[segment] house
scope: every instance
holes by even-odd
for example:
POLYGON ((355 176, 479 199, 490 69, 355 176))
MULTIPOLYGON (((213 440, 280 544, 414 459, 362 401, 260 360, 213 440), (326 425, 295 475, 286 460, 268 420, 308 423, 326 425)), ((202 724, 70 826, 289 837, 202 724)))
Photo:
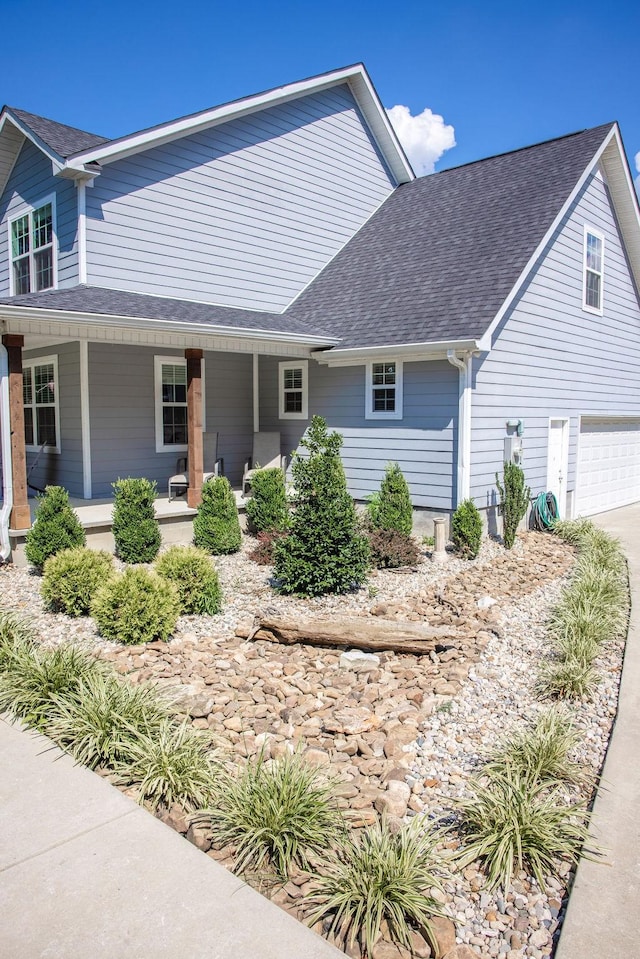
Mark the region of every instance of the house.
POLYGON ((360 500, 377 487, 388 461, 399 462, 410 484, 414 505, 428 515, 448 513, 467 495, 489 511, 495 504, 495 475, 507 457, 521 460, 532 491, 554 490, 564 515, 588 514, 640 500, 640 214, 617 124, 612 123, 422 178, 416 179, 364 67, 358 64, 111 140, 6 106, 0 116, 0 357, 5 527, 29 526, 26 474, 35 486, 58 482, 84 501, 108 496, 118 475, 144 475, 164 486, 180 455, 189 452, 188 504, 198 504, 203 430, 216 432, 226 475, 238 486, 254 431, 280 431, 283 454, 295 449, 314 412, 344 435, 343 460, 351 493, 360 500))

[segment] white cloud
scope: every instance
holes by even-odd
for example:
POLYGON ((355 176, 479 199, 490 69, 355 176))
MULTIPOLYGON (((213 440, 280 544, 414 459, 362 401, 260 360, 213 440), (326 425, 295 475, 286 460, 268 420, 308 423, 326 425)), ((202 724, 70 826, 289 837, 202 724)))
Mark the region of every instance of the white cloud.
MULTIPOLYGON (((635 155, 635 163, 638 174, 640 174, 640 151, 635 155)), ((640 175, 635 179, 636 190, 640 199, 640 175)))
POLYGON ((433 173, 436 163, 442 156, 444 152, 456 145, 454 127, 445 123, 443 117, 426 108, 419 114, 412 116, 408 106, 396 105, 387 111, 390 120, 401 143, 417 175, 433 173))

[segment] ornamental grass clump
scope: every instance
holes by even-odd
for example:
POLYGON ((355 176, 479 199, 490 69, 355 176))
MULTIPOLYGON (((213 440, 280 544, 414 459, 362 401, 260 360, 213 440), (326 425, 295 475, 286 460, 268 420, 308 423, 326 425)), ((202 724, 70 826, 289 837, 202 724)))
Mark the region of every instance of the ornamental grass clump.
POLYGON ((476 558, 480 550, 482 538, 482 519, 479 511, 471 499, 463 500, 453 514, 451 521, 451 539, 456 550, 462 558, 471 559, 476 558))
POLYGON ((289 508, 286 494, 285 477, 282 469, 276 467, 256 470, 251 479, 251 497, 246 504, 246 511, 252 531, 259 533, 287 530, 289 523, 289 508))
POLYGON ((239 873, 272 872, 285 881, 293 865, 307 867, 309 854, 319 854, 340 837, 344 826, 332 796, 332 784, 298 752, 276 760, 265 760, 263 755, 250 759, 242 770, 224 768, 219 775, 213 804, 202 813, 202 820, 211 825, 216 843, 221 846, 230 845, 234 846, 236 868, 239 873))
POLYGON ((13 669, 17 658, 22 654, 29 652, 36 648, 36 644, 34 640, 32 631, 24 620, 14 613, 4 610, 0 610, 0 673, 13 669))
POLYGON ((590 700, 599 682, 599 676, 591 663, 573 655, 563 660, 552 660, 543 663, 539 672, 537 686, 540 693, 551 698, 590 700))
POLYGON ((175 585, 145 568, 127 568, 122 574, 118 574, 97 590, 92 603, 91 612, 103 636, 122 643, 136 645, 156 640, 166 641, 174 630, 180 610, 180 603, 175 585))
POLYGON ((226 477, 215 477, 205 482, 202 487, 202 499, 193 523, 195 545, 214 555, 236 553, 240 548, 242 537, 234 493, 226 477))
POLYGON ((533 726, 508 734, 485 767, 485 773, 500 774, 509 768, 516 775, 533 782, 579 782, 583 777, 582 768, 568 757, 580 738, 566 709, 556 705, 542 712, 533 726))
POLYGON ((331 928, 344 942, 353 944, 357 938, 370 958, 379 938, 383 921, 387 923, 394 942, 410 947, 410 930, 417 924, 437 956, 438 948, 431 922, 432 917, 443 915, 440 904, 432 897, 432 888, 441 888, 438 873, 441 865, 435 851, 438 834, 426 831, 423 823, 416 817, 411 824, 392 834, 383 822, 364 830, 356 837, 348 837, 322 864, 322 870, 313 878, 316 888, 309 898, 310 908, 314 910, 309 919, 310 925, 323 918, 331 919, 331 928))
POLYGON ((500 501, 503 523, 503 541, 506 548, 511 549, 514 544, 518 527, 525 515, 529 504, 530 496, 530 488, 525 485, 524 471, 519 465, 509 462, 504 462, 503 484, 501 484, 496 472, 496 484, 500 497, 500 501))
POLYGON ((126 563, 151 563, 159 551, 161 540, 159 524, 155 516, 154 504, 157 494, 157 484, 144 478, 127 478, 118 480, 112 484, 114 491, 114 501, 112 529, 116 547, 116 555, 126 563))
POLYGON ((68 492, 60 486, 47 486, 44 493, 37 497, 38 506, 33 526, 26 535, 25 551, 28 561, 40 571, 48 558, 66 549, 85 545, 86 539, 84 530, 76 514, 70 505, 68 492))
POLYGON ((204 614, 213 615, 219 613, 221 608, 221 592, 217 572, 208 553, 204 550, 191 546, 173 546, 158 559, 155 565, 155 569, 159 576, 172 583, 176 589, 182 614, 204 614))
POLYGON ((43 570, 41 594, 47 605, 55 612, 62 612, 73 617, 88 615, 94 594, 114 573, 113 557, 105 551, 95 551, 82 546, 64 550, 46 560, 43 570))

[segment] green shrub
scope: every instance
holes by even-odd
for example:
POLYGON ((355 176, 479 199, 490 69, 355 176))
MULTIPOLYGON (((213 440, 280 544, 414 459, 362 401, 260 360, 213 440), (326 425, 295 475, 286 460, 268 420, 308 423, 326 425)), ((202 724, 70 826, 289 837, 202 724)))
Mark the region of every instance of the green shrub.
POLYGON ((33 527, 27 532, 25 550, 28 561, 38 569, 42 569, 46 560, 60 551, 85 544, 86 538, 84 530, 70 505, 67 491, 59 486, 46 486, 45 493, 38 496, 38 506, 33 527))
POLYGON ((413 513, 409 489, 408 485, 398 464, 390 463, 387 467, 381 485, 379 493, 369 498, 368 509, 370 523, 374 529, 387 530, 395 530, 408 536, 412 533, 413 513))
POLYGON ((441 905, 432 897, 432 889, 441 887, 436 872, 440 864, 434 851, 438 835, 425 831, 425 823, 416 817, 411 824, 392 835, 383 823, 363 830, 357 838, 349 838, 323 863, 321 873, 314 876, 315 890, 309 898, 310 906, 317 906, 309 920, 311 924, 326 916, 331 918, 331 930, 337 932, 348 944, 358 939, 367 956, 373 956, 383 921, 387 923, 394 940, 409 948, 411 929, 418 925, 431 944, 434 954, 440 954, 430 919, 442 914, 441 905))
POLYGON ((500 496, 503 524, 503 541, 506 548, 511 549, 515 541, 516 534, 519 524, 526 514, 530 496, 530 488, 525 486, 524 473, 521 467, 515 463, 505 462, 504 467, 504 485, 502 485, 496 472, 496 483, 500 496))
POLYGON ((461 557, 469 559, 476 558, 480 550, 482 538, 482 519, 479 511, 471 499, 465 499, 456 509, 451 520, 451 538, 454 546, 461 557))
POLYGON ((331 798, 331 785, 299 752, 277 760, 265 762, 263 755, 249 761, 240 773, 236 768, 220 770, 214 802, 203 814, 203 819, 211 825, 215 842, 221 846, 229 844, 235 848, 236 868, 241 873, 251 869, 259 872, 266 867, 272 868, 280 879, 286 880, 293 864, 303 867, 308 866, 308 853, 318 853, 338 837, 343 826, 341 818, 331 798))
POLYGON ((533 726, 508 735, 485 768, 487 772, 502 773, 508 768, 521 777, 536 782, 560 781, 573 782, 583 778, 579 765, 569 759, 569 754, 579 742, 580 738, 566 710, 558 707, 553 707, 542 712, 533 726))
POLYGON ((204 483, 202 489, 202 500, 193 524, 195 545, 201 547, 211 554, 216 555, 233 553, 239 550, 241 543, 241 532, 234 493, 226 477, 216 477, 204 483))
POLYGON ((221 611, 221 593, 217 573, 207 552, 192 546, 173 546, 157 560, 155 567, 157 573, 175 585, 183 614, 206 614, 213 615, 221 611))
POLYGON ((292 469, 296 494, 296 502, 289 535, 277 543, 274 552, 274 571, 282 593, 314 596, 329 593, 344 593, 363 582, 369 569, 369 547, 366 538, 359 532, 354 503, 346 488, 346 481, 340 457, 342 437, 336 433, 328 434, 325 420, 315 415, 301 445, 309 455, 294 454, 292 469))
POLYGON ((368 537, 373 565, 378 568, 398 568, 417 565, 420 557, 420 553, 417 543, 411 536, 393 529, 377 529, 369 532, 368 537))
POLYGON ((62 612, 74 617, 89 614, 93 594, 114 573, 113 558, 108 552, 91 550, 85 547, 78 547, 61 551, 45 561, 41 593, 46 603, 56 612, 62 612))
POLYGON ((175 628, 180 608, 177 590, 173 584, 144 568, 130 568, 112 578, 97 591, 92 602, 91 611, 103 636, 127 644, 137 645, 155 640, 166 640, 175 628))
POLYGON ((252 495, 246 505, 246 512, 253 530, 257 533, 286 530, 289 523, 289 510, 286 494, 284 470, 277 468, 261 469, 254 473, 251 480, 251 489, 252 495))
POLYGON ((153 561, 159 550, 161 539, 159 524, 155 516, 154 503, 157 493, 156 483, 143 478, 119 479, 112 485, 115 493, 112 528, 116 546, 116 555, 126 563, 148 563, 153 561))
POLYGON ((283 531, 271 530, 273 531, 257 533, 257 545, 249 554, 250 559, 259 565, 271 565, 273 562, 273 554, 276 543, 286 537, 287 533, 283 531))

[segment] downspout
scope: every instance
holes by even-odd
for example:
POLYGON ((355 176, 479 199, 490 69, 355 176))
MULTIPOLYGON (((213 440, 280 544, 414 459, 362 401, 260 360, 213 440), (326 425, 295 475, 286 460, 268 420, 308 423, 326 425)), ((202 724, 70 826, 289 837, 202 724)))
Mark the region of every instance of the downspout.
POLYGON ((3 490, 3 501, 0 513, 0 559, 4 562, 8 560, 11 550, 8 530, 13 503, 11 439, 11 430, 9 418, 9 394, 8 355, 6 347, 0 341, 0 447, 2 462, 3 490))
POLYGON ((458 448, 458 453, 456 506, 466 499, 470 497, 471 477, 471 416, 472 386, 472 354, 464 353, 460 357, 454 349, 449 349, 447 353, 447 360, 459 370, 458 448))

